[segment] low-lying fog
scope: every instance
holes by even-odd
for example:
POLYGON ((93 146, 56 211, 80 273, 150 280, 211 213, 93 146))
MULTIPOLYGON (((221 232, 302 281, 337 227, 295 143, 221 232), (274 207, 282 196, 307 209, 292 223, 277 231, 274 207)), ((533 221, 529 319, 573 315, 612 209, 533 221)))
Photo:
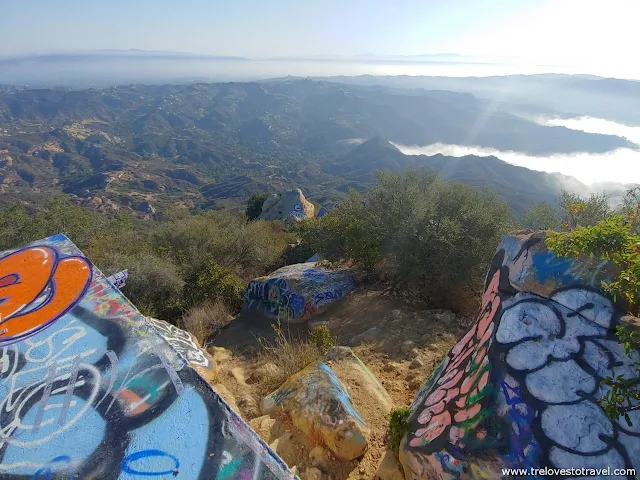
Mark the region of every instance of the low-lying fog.
MULTIPOLYGON (((625 184, 640 183, 640 151, 624 148, 619 149, 603 154, 584 153, 570 154, 554 154, 546 156, 535 156, 520 152, 499 150, 474 146, 452 145, 438 143, 424 146, 394 144, 404 153, 411 155, 431 155, 440 154, 457 157, 472 155, 484 157, 494 156, 506 162, 534 170, 569 175, 588 185, 605 182, 625 184)), ((640 145, 640 127, 631 127, 604 119, 584 117, 566 119, 541 117, 535 120, 541 125, 559 126, 591 133, 597 133, 621 136, 640 145)))

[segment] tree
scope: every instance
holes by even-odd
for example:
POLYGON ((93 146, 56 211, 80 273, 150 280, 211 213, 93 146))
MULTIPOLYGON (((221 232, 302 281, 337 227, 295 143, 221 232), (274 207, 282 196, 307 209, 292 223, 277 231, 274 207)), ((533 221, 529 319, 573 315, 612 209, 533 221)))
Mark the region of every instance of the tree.
POLYGON ((577 194, 571 193, 563 190, 557 199, 563 213, 561 221, 561 227, 565 230, 572 230, 577 227, 582 226, 592 226, 605 219, 611 212, 608 195, 604 193, 596 194, 592 194, 587 197, 583 197, 577 194))
POLYGON ((247 202, 246 211, 246 217, 250 220, 254 220, 258 218, 262 212, 262 207, 265 201, 269 195, 268 193, 254 193, 247 202))
POLYGON ((461 184, 443 182, 434 173, 409 170, 401 173, 380 172, 374 185, 363 194, 350 190, 348 197, 323 217, 302 222, 301 245, 312 245, 311 249, 329 260, 350 260, 370 270, 376 268, 384 272, 394 290, 413 302, 441 308, 461 309, 467 306, 461 304, 467 299, 474 298, 482 283, 487 263, 491 258, 501 237, 511 225, 508 206, 490 191, 479 191, 461 184))
POLYGON ((557 208, 546 202, 540 202, 533 205, 524 215, 522 219, 522 227, 535 230, 549 230, 559 227, 560 221, 557 208))

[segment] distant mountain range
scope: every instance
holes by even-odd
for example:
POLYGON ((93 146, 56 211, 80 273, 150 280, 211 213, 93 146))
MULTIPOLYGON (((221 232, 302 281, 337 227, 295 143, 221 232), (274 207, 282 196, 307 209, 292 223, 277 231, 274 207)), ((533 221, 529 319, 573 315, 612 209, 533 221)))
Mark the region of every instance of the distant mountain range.
POLYGON ((605 78, 589 75, 573 75, 542 74, 538 75, 516 75, 485 77, 437 77, 401 75, 393 76, 376 76, 370 75, 327 77, 318 77, 319 80, 365 86, 385 86, 390 88, 409 89, 445 90, 472 94, 478 98, 490 101, 494 108, 510 112, 525 112, 533 114, 556 114, 567 117, 575 117, 584 115, 616 121, 626 124, 640 126, 640 81, 605 78))
POLYGON ((367 188, 379 168, 396 171, 412 166, 437 170, 445 179, 494 188, 520 213, 535 201, 552 199, 569 179, 513 166, 494 157, 407 156, 390 144, 423 145, 438 143, 473 145, 538 154, 581 152, 606 152, 620 147, 637 148, 622 137, 589 134, 560 127, 546 127, 504 111, 491 109, 489 103, 468 93, 403 89, 375 86, 359 86, 304 79, 282 79, 258 83, 226 83, 152 86, 134 85, 84 90, 60 89, 8 89, 0 95, 0 204, 7 205, 17 199, 36 203, 52 193, 61 191, 75 196, 79 202, 101 209, 130 208, 148 212, 150 203, 160 212, 172 205, 200 208, 239 207, 252 192, 298 187, 319 203, 337 202, 349 187, 367 188))

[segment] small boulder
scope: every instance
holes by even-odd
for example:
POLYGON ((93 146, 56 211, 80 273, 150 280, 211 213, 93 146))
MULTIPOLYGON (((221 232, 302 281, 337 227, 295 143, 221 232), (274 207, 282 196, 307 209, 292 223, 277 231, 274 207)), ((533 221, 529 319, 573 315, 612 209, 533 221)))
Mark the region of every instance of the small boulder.
POLYGON ((346 461, 352 460, 364 454, 368 445, 369 428, 364 420, 352 405, 350 396, 335 374, 325 363, 318 361, 290 377, 281 387, 263 399, 261 409, 265 415, 279 408, 290 416, 295 426, 310 438, 321 438, 325 444, 337 458, 346 461))
POLYGON ((347 268, 337 269, 330 269, 319 266, 312 262, 289 265, 281 268, 267 276, 256 278, 249 283, 244 295, 243 310, 285 323, 302 323, 317 315, 347 295, 354 287, 353 271, 347 268))
POLYGON ((384 371, 388 373, 391 372, 397 372, 399 369, 398 365, 392 362, 389 362, 384 365, 383 370, 384 371))
POLYGON ((323 472, 317 468, 313 467, 309 467, 304 470, 304 473, 301 473, 301 480, 327 480, 327 476, 323 472))
POLYGON ((330 466, 330 454, 324 447, 320 445, 316 445, 309 453, 308 457, 310 462, 313 467, 316 467, 324 471, 328 470, 330 466))
POLYGON ((236 403, 244 413, 246 417, 252 418, 260 415, 259 406, 255 399, 250 395, 242 395, 241 397, 237 398, 236 403))
POLYGON ((270 443, 275 439, 281 437, 285 432, 285 426, 279 419, 266 415, 265 415, 251 419, 248 423, 251 427, 265 442, 270 443))
POLYGON ((239 409, 234 396, 227 388, 224 384, 217 384, 211 385, 215 392, 219 394, 219 395, 235 412, 240 413, 240 409, 239 409))
POLYGON ((376 377, 356 355, 349 347, 337 346, 332 348, 325 354, 324 361, 332 363, 332 369, 337 375, 341 382, 351 388, 356 388, 366 396, 370 405, 376 404, 376 408, 384 415, 388 414, 393 407, 393 403, 387 391, 380 383, 376 377))
POLYGON ((383 457, 382 457, 375 473, 374 480, 404 480, 404 475, 401 473, 400 466, 395 454, 391 450, 387 450, 383 457))
POLYGON ((417 390, 421 387, 422 383, 419 378, 413 378, 408 381, 408 385, 409 389, 413 390, 417 390))
POLYGON ((354 336, 350 342, 352 346, 357 346, 363 343, 371 343, 376 342, 382 338, 383 332, 382 328, 376 327, 372 327, 364 332, 354 336))
POLYGON ((424 363, 418 358, 414 358, 410 365, 409 366, 410 369, 416 369, 420 368, 424 366, 424 363))
POLYGON ((401 353, 406 355, 410 353, 416 346, 415 342, 411 341, 412 340, 408 340, 404 342, 403 342, 401 346, 401 353))
POLYGON ((253 384, 260 383, 266 380, 266 379, 276 377, 280 375, 281 369, 276 365, 274 363, 268 362, 256 368, 251 374, 248 380, 248 383, 253 384))
POLYGON ((315 211, 314 205, 307 201, 304 195, 300 189, 294 189, 284 192, 270 195, 266 198, 262 206, 261 213, 259 218, 264 220, 298 221, 314 217, 315 211))
POLYGON ((230 370, 230 374, 240 386, 247 386, 247 384, 245 378, 244 370, 240 367, 236 367, 230 370))
POLYGON ((232 352, 224 347, 218 347, 214 346, 209 348, 209 351, 216 365, 220 365, 224 362, 228 361, 232 359, 232 352))
POLYGON ((343 346, 335 346, 330 349, 325 355, 325 361, 339 361, 345 358, 349 358, 349 357, 353 356, 353 352, 349 347, 343 346))
POLYGON ((283 460, 288 464, 293 464, 297 459, 299 446, 294 442, 292 433, 287 432, 272 442, 270 446, 278 455, 283 460))

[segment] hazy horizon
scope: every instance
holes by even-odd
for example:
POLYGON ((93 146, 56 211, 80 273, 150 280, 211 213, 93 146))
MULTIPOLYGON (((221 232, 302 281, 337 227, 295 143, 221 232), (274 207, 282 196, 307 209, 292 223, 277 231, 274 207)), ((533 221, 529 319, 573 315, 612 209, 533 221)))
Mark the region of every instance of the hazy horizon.
MULTIPOLYGON (((400 0, 393 4, 380 0, 355 0, 346 4, 338 0, 311 1, 275 0, 268 4, 254 0, 239 0, 233 3, 204 0, 191 0, 181 3, 164 0, 151 0, 99 2, 32 0, 28 2, 4 2, 0 19, 3 41, 0 45, 0 58, 30 55, 40 53, 112 50, 186 53, 254 58, 302 57, 318 60, 318 56, 405 56, 438 54, 459 55, 476 58, 507 59, 513 73, 568 70, 560 73, 590 73, 603 76, 640 79, 640 66, 634 63, 636 45, 640 44, 640 33, 635 24, 640 12, 640 4, 632 0, 612 0, 605 5, 595 0, 400 0)), ((417 74, 392 64, 377 74, 417 74)))

